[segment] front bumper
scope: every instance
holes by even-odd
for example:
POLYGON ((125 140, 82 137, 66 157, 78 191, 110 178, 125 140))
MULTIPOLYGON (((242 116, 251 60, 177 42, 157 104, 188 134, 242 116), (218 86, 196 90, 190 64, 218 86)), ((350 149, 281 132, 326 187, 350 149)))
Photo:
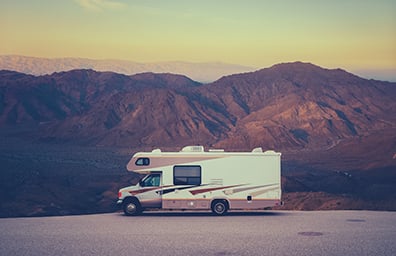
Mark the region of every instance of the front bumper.
POLYGON ((122 199, 118 199, 117 204, 116 202, 117 206, 121 206, 123 204, 123 200, 122 199))

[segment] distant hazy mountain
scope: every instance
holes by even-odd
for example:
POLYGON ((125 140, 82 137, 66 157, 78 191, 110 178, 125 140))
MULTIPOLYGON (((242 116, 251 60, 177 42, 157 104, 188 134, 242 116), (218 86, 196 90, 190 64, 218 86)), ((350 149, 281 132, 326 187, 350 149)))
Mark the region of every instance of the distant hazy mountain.
POLYGON ((253 71, 255 68, 245 66, 216 62, 202 63, 176 62, 141 63, 131 61, 117 60, 96 60, 80 58, 54 58, 54 59, 30 57, 14 55, 4 55, 0 57, 0 70, 9 70, 21 72, 26 74, 39 75, 51 74, 55 72, 68 71, 75 69, 92 69, 98 71, 109 71, 129 75, 145 72, 166 73, 180 74, 185 75, 196 81, 203 82, 211 82, 218 79, 223 76, 242 72, 253 71))

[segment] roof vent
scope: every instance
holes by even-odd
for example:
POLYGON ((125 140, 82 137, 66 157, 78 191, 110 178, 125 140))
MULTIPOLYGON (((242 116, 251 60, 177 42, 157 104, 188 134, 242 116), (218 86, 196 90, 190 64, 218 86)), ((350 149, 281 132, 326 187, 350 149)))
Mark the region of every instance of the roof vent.
POLYGON ((151 151, 153 152, 151 153, 161 153, 161 149, 155 149, 151 151))
POLYGON ((184 147, 181 151, 182 152, 204 152, 204 147, 202 146, 188 146, 184 147))
POLYGON ((263 151, 261 147, 257 147, 259 148, 255 148, 251 151, 254 153, 262 153, 263 151))

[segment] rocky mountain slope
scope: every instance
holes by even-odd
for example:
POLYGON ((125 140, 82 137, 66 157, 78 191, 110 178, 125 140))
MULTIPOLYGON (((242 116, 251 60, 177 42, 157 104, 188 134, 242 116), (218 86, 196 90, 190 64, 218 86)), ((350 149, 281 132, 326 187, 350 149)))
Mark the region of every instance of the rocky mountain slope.
POLYGON ((130 146, 136 148, 151 146, 180 146, 188 144, 198 144, 244 150, 259 146, 289 151, 314 150, 330 149, 347 140, 371 137, 382 131, 396 129, 396 105, 394 101, 396 94, 396 84, 363 79, 341 70, 327 70, 311 64, 303 63, 287 63, 250 73, 240 74, 224 77, 213 83, 203 85, 179 75, 146 73, 130 76, 107 72, 98 72, 90 70, 77 70, 36 77, 14 72, 4 71, 0 72, 0 124, 18 124, 30 122, 40 123, 43 132, 40 138, 83 141, 101 145, 130 146))

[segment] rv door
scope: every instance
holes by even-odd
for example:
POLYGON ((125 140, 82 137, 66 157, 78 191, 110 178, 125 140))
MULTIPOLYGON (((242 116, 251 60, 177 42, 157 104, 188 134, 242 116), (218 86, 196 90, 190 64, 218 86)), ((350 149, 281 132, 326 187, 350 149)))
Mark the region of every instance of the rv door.
POLYGON ((141 187, 143 192, 137 196, 143 208, 161 208, 162 206, 162 196, 160 192, 161 180, 162 176, 160 172, 156 172, 148 175, 143 178, 139 183, 140 187, 141 187))

